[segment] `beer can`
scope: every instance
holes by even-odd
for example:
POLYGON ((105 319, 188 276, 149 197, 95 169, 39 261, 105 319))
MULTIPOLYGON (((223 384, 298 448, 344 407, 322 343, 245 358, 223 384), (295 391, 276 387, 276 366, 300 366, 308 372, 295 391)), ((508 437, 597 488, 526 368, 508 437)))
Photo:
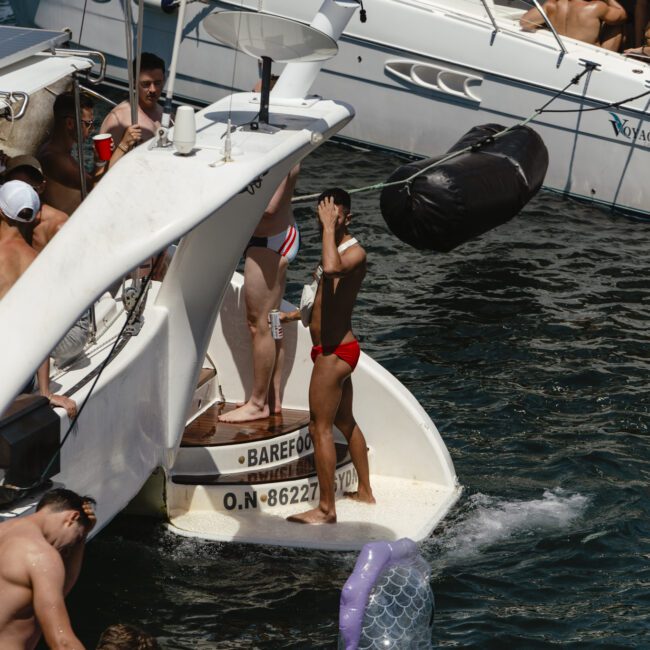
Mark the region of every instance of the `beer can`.
POLYGON ((279 340, 283 338, 283 329, 280 318, 280 314, 279 310, 275 309, 269 313, 269 321, 271 330, 272 338, 276 340, 279 340))

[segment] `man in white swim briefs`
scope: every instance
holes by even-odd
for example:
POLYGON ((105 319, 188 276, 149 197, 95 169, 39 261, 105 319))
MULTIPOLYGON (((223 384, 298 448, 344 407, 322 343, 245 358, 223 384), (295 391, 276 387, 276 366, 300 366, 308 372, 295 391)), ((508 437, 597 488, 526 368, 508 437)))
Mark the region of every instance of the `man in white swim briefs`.
POLYGON ((245 251, 244 290, 248 326, 252 337, 254 378, 251 396, 242 406, 219 417, 222 422, 243 422, 266 418, 270 415, 281 413, 281 384, 284 355, 282 340, 273 340, 269 324, 269 312, 279 308, 285 289, 287 267, 297 254, 300 242, 300 237, 294 218, 291 203, 300 168, 297 164, 277 189, 266 209, 245 251))

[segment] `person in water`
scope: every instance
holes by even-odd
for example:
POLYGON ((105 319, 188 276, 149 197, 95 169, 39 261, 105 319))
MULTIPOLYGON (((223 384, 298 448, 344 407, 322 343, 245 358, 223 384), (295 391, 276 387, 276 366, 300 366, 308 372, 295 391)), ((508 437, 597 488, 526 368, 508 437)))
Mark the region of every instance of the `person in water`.
POLYGON ((351 200, 348 192, 335 188, 321 193, 318 204, 318 215, 322 236, 322 257, 320 277, 311 311, 309 327, 313 345, 311 355, 314 364, 309 389, 310 424, 309 429, 313 442, 316 468, 320 491, 318 507, 303 513, 289 517, 289 521, 309 524, 336 523, 334 476, 336 465, 336 454, 333 432, 334 424, 342 432, 348 442, 350 456, 358 475, 358 491, 345 496, 367 503, 375 502, 370 484, 367 448, 365 438, 353 415, 353 390, 351 375, 360 357, 359 344, 352 331, 351 317, 358 293, 366 273, 366 252, 348 230, 351 219, 351 200))
MULTIPOLYGON (((31 186, 19 180, 12 180, 0 186, 0 301, 38 255, 31 245, 35 217, 40 207, 39 197, 31 186)), ((51 406, 64 408, 70 418, 76 416, 76 403, 68 397, 51 393, 49 376, 50 366, 50 357, 48 356, 38 369, 37 374, 40 394, 47 397, 51 406)), ((34 378, 24 387, 23 392, 31 392, 34 387, 34 378)))
POLYGON ((273 340, 269 324, 269 312, 280 307, 286 283, 286 274, 289 263, 295 259, 300 245, 300 238, 293 214, 291 203, 300 168, 297 164, 276 190, 245 250, 244 283, 244 294, 248 326, 251 334, 253 353, 253 386, 251 395, 247 402, 236 409, 219 417, 222 422, 243 422, 267 418, 270 414, 281 414, 281 385, 284 356, 282 340, 273 340))
POLYGON ((45 494, 38 503, 35 513, 0 523, 0 646, 4 650, 34 650, 42 634, 49 648, 66 648, 70 650, 83 650, 83 646, 72 629, 64 600, 77 580, 81 569, 86 538, 97 521, 93 509, 94 499, 81 496, 67 489, 54 489, 45 494))
MULTIPOLYGON (((131 125, 131 108, 128 101, 123 101, 111 110, 104 120, 100 128, 100 133, 110 133, 117 147, 111 159, 109 166, 111 166, 138 143, 146 141, 154 137, 162 119, 163 109, 158 103, 163 89, 165 78, 165 63, 161 58, 154 54, 143 51, 140 58, 140 71, 137 83, 138 108, 136 125, 131 125)), ((133 65, 134 76, 136 71, 136 61, 133 65)))
POLYGON ((105 629, 100 638, 96 650, 160 650, 160 646, 154 637, 134 626, 123 624, 114 624, 105 629))
MULTIPOLYGON (((610 36, 603 36, 601 30, 606 26, 619 26, 625 23, 627 16, 623 7, 615 0, 546 0, 542 7, 550 22, 559 34, 565 36, 591 44, 598 45, 604 43, 603 38, 609 40, 610 36)), ((544 17, 535 6, 528 11, 520 18, 520 26, 527 31, 533 31, 545 25, 544 17)), ((615 47, 614 41, 610 41, 609 48, 615 47)))

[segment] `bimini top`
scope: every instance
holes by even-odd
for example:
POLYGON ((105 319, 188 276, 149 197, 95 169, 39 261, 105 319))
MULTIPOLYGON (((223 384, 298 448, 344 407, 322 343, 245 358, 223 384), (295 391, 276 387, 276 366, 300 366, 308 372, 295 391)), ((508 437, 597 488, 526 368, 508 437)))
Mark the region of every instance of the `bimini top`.
POLYGON ((204 29, 216 40, 256 58, 267 57, 276 62, 309 62, 324 61, 336 55, 338 47, 335 41, 321 31, 286 18, 253 12, 225 11, 212 14, 203 20, 204 29))

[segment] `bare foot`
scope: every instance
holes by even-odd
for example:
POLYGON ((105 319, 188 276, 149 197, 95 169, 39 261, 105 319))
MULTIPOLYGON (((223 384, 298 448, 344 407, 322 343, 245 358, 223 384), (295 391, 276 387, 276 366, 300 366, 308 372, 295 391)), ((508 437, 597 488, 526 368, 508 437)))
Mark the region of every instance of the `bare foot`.
POLYGON ((245 422, 268 418, 269 416, 269 410, 268 405, 264 405, 264 407, 260 408, 249 402, 234 410, 219 416, 218 419, 220 422, 233 423, 245 422))
POLYGON ((344 492, 344 497, 363 503, 373 504, 377 503, 371 491, 370 493, 360 490, 352 492, 344 492))
POLYGON ((328 514, 324 512, 319 508, 316 508, 300 514, 294 515, 287 517, 287 521, 295 523, 308 524, 332 524, 336 523, 336 514, 328 514))

